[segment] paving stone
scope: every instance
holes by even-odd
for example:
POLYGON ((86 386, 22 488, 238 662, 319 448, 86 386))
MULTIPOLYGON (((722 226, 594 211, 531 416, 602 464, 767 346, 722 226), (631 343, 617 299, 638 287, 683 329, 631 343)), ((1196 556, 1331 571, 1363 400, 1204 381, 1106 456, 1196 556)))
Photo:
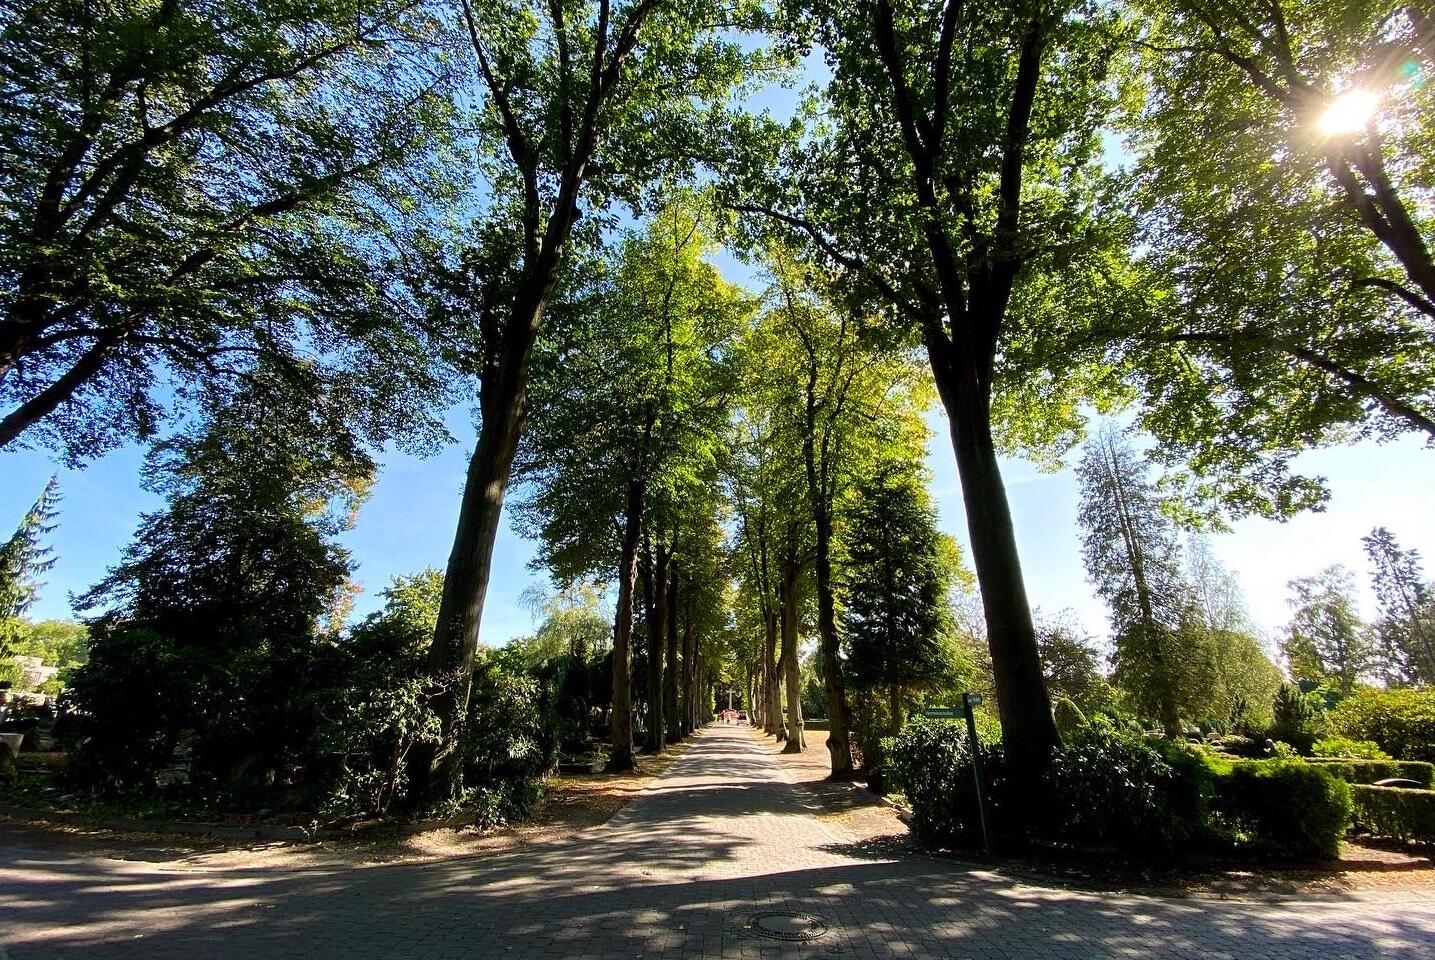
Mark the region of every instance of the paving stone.
POLYGON ((201 872, 0 845, 0 938, 13 960, 130 960, 371 960, 414 957, 424 960, 648 960, 859 960, 925 958, 1056 960, 1183 958, 1260 960, 1435 957, 1435 906, 1416 897, 1269 903, 1180 901, 1046 889, 923 857, 874 857, 832 824, 816 817, 783 768, 739 727, 708 727, 693 746, 608 824, 572 837, 498 853, 440 861, 329 868, 265 866, 201 872), (775 910, 817 915, 831 928, 811 943, 762 940, 748 928, 750 915, 775 910))

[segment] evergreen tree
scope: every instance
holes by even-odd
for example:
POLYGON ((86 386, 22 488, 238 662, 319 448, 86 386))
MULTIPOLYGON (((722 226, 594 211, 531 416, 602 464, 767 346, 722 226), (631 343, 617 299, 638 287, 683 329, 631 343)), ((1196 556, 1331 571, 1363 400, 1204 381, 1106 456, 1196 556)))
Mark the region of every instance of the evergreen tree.
POLYGON ((1374 626, 1388 683, 1435 684, 1435 590, 1425 579, 1418 550, 1402 550, 1389 530, 1379 526, 1362 540, 1373 567, 1372 583, 1381 609, 1381 617, 1374 626))
POLYGON ((1353 598, 1354 582, 1352 573, 1337 564, 1324 570, 1320 574, 1290 581, 1292 615, 1283 645, 1292 677, 1299 681, 1334 684, 1342 693, 1350 694, 1359 679, 1367 675, 1375 663, 1375 651, 1366 629, 1357 612, 1353 598))
POLYGON ((74 769, 97 784, 142 784, 170 759, 182 737, 192 742, 191 778, 221 791, 259 795, 307 766, 317 717, 315 697, 334 638, 323 629, 333 609, 346 598, 350 562, 334 538, 347 527, 372 475, 372 464, 308 417, 310 407, 272 394, 261 370, 242 399, 212 413, 206 424, 156 449, 149 466, 150 485, 168 499, 165 508, 145 516, 118 566, 76 602, 80 610, 93 610, 91 657, 72 682, 85 729, 74 769))
POLYGON ((1082 488, 1079 520, 1084 531, 1083 552, 1088 577, 1110 607, 1115 644, 1116 680, 1142 709, 1157 715, 1168 737, 1181 735, 1179 703, 1183 686, 1182 659, 1177 634, 1193 602, 1182 571, 1178 538, 1172 522, 1162 514, 1158 494, 1146 477, 1146 465, 1130 444, 1109 425, 1091 439, 1077 471, 1082 488))
POLYGON ((0 548, 0 662, 9 657, 14 641, 19 637, 20 619, 36 599, 41 585, 40 576, 54 565, 53 549, 43 544, 43 538, 55 529, 59 498, 57 477, 52 476, 37 500, 25 514, 14 534, 0 548))
POLYGON ((853 684, 860 689, 884 691, 888 696, 892 733, 901 725, 903 696, 912 689, 938 685, 951 678, 955 656, 948 596, 955 577, 918 462, 907 460, 890 460, 880 464, 872 477, 860 483, 847 513, 844 537, 848 557, 844 568, 842 625, 853 684))

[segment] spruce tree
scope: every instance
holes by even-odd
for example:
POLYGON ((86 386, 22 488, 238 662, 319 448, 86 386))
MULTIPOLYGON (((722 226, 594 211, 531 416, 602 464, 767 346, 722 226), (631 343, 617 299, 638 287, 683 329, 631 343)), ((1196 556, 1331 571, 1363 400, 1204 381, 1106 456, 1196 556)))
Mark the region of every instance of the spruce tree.
POLYGON ((44 545, 43 538, 55 529, 59 498, 57 477, 52 476, 39 497, 24 516, 14 534, 0 548, 0 661, 8 658, 12 645, 18 634, 19 620, 34 602, 42 585, 39 577, 54 565, 53 548, 44 545))
POLYGON ((1381 616, 1374 629, 1387 682, 1395 684, 1435 684, 1435 591, 1425 579, 1418 550, 1403 550, 1388 529, 1379 526, 1362 540, 1373 567, 1372 584, 1380 606, 1381 616))
POLYGON ((1082 487, 1079 521, 1083 529, 1083 554, 1088 577, 1109 606, 1115 641, 1116 679, 1139 707, 1156 715, 1168 737, 1181 733, 1179 703, 1183 682, 1177 634, 1193 603, 1183 575, 1178 538, 1173 524, 1161 511, 1156 489, 1146 477, 1145 462, 1122 435, 1108 427, 1092 438, 1077 471, 1082 487))
POLYGON ((900 725, 902 697, 910 689, 934 685, 950 677, 954 658, 949 645, 951 618, 946 597, 955 578, 918 463, 888 460, 879 466, 874 476, 860 484, 847 517, 844 604, 841 620, 852 681, 859 689, 887 692, 893 729, 900 725))

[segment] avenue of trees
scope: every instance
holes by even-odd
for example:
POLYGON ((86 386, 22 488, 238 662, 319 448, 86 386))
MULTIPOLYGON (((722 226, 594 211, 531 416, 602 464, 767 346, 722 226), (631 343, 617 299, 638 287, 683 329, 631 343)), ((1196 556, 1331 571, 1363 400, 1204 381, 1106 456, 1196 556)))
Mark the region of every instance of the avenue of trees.
MULTIPOLYGON (((710 719, 718 691, 731 691, 785 750, 826 749, 834 778, 874 773, 909 713, 972 688, 988 694, 1013 797, 1033 794, 1075 719, 1098 712, 1182 738, 1197 725, 1262 732, 1281 721, 1284 674, 1200 532, 1251 515, 1278 519, 1321 506, 1329 491, 1294 460, 1315 447, 1411 434, 1435 444, 1434 20, 1402 2, 959 0, 326 0, 296 5, 234 0, 13 1, 0 27, 0 451, 34 447, 80 465, 128 442, 150 446, 144 482, 164 499, 104 579, 77 599, 90 640, 67 674, 74 773, 103 788, 151 785, 181 760, 205 795, 328 805, 347 814, 482 806, 498 819, 530 803, 537 779, 563 757, 626 771, 710 719), (382 610, 351 624, 354 564, 341 545, 391 448, 425 452, 455 441, 471 451, 447 562, 391 583, 382 610), (1053 468, 1079 460, 1084 564, 1111 617, 1110 674, 1093 640, 1031 608, 1001 468, 1010 454, 1053 468), (481 629, 504 507, 552 580, 535 635, 492 650, 481 629), (932 442, 951 443, 965 511, 965 550, 938 528, 924 459, 932 442), (756 93, 803 84, 788 120, 755 109, 756 93), (475 412, 472 435, 449 435, 455 403, 475 412)), ((1279 658, 1304 695, 1435 682, 1434 595, 1416 554, 1381 527, 1363 542, 1381 609, 1364 625, 1339 568, 1296 580, 1279 658)), ((50 488, 0 554, 0 655, 18 652, 56 507, 50 488)))

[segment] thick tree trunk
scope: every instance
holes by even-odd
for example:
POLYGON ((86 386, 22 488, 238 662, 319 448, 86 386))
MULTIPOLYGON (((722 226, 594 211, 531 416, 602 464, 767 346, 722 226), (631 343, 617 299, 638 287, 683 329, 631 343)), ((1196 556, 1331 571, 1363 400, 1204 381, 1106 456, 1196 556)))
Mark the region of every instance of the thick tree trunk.
POLYGON ((665 747, 664 680, 664 656, 668 601, 668 578, 670 551, 660 542, 655 551, 655 561, 650 573, 654 602, 649 618, 647 632, 648 675, 647 680, 648 711, 646 745, 652 755, 660 754, 665 747))
POLYGON ((470 698, 472 673, 478 649, 480 621, 487 590, 494 545, 512 465, 523 427, 526 375, 500 377, 486 385, 481 396, 482 417, 478 444, 469 463, 456 533, 445 577, 434 640, 429 652, 427 668, 437 687, 431 703, 442 727, 440 745, 413 751, 411 763, 412 805, 419 808, 454 796, 460 785, 462 753, 462 729, 470 698))
POLYGON ((638 551, 641 533, 644 484, 637 479, 629 482, 619 568, 618 608, 613 651, 613 685, 610 756, 605 768, 608 772, 619 772, 633 769, 632 648, 633 616, 636 588, 638 551))
POLYGON ((840 657, 840 642, 836 627, 830 550, 831 546, 831 517, 829 504, 813 503, 817 529, 816 577, 817 582, 819 639, 825 700, 830 728, 826 744, 830 754, 831 777, 835 779, 850 778, 854 773, 850 736, 850 709, 847 701, 840 657))
POLYGON ((680 599, 680 578, 676 563, 671 563, 666 614, 664 621, 664 635, 666 647, 664 681, 664 715, 667 720, 667 738, 670 743, 682 739, 684 723, 680 708, 679 688, 682 665, 679 660, 678 641, 678 614, 680 599))
POLYGON ((764 667, 766 690, 765 721, 765 731, 781 740, 785 738, 777 654, 778 626, 776 618, 770 610, 764 617, 765 636, 764 641, 764 667))
POLYGON ((800 572, 795 564, 790 564, 784 572, 781 612, 781 633, 783 668, 786 698, 785 753, 803 752, 805 745, 801 707, 800 666, 798 656, 798 581, 800 572))
POLYGON ((974 564, 983 602, 1005 753, 1016 780, 1035 785, 1059 740, 1052 716, 1016 544, 1013 525, 991 432, 989 397, 980 385, 972 361, 951 355, 936 356, 929 345, 929 354, 940 395, 950 419, 952 440, 961 484, 974 564))

